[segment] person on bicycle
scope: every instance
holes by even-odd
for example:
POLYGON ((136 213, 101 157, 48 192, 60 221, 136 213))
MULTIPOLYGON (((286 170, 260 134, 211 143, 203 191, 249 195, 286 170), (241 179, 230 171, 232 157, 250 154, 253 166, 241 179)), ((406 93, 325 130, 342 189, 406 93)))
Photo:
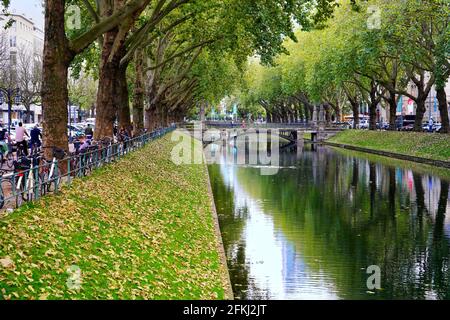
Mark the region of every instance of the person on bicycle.
POLYGON ((10 138, 6 129, 5 127, 4 129, 2 124, 0 124, 0 151, 3 155, 3 159, 7 159, 6 158, 9 152, 9 148, 8 143, 10 142, 10 138))
POLYGON ((17 149, 18 151, 20 147, 21 148, 25 156, 28 156, 28 147, 27 142, 25 138, 25 136, 30 137, 23 126, 22 122, 19 122, 19 126, 17 127, 16 128, 16 143, 17 149))
POLYGON ((79 140, 80 140, 80 143, 78 151, 81 153, 86 152, 90 146, 89 139, 86 139, 88 138, 82 136, 79 140))
POLYGON ((30 133, 31 138, 30 141, 30 147, 33 152, 34 148, 36 148, 37 149, 41 147, 41 143, 42 135, 41 130, 39 129, 37 124, 36 124, 30 133))
POLYGON ((88 140, 89 140, 93 138, 93 130, 90 124, 88 124, 87 128, 85 130, 85 135, 88 140))

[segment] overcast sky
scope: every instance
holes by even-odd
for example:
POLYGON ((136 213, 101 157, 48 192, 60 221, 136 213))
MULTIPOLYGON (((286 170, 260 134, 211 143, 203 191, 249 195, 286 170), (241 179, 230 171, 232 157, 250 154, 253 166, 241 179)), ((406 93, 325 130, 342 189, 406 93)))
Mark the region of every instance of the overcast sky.
POLYGON ((36 24, 39 28, 43 29, 44 23, 44 17, 42 4, 42 0, 11 0, 11 12, 18 14, 24 14, 27 18, 31 18, 36 24))

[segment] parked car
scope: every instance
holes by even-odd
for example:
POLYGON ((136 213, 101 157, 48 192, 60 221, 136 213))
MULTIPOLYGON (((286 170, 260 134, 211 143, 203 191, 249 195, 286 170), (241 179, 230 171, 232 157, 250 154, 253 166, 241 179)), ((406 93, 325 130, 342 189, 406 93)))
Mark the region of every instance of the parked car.
POLYGON ((346 129, 350 129, 352 128, 352 124, 349 122, 333 122, 333 126, 342 128, 346 129))
POLYGON ((423 131, 426 132, 440 132, 441 128, 442 128, 442 124, 438 122, 434 123, 433 124, 430 131, 430 125, 428 123, 424 123, 422 126, 423 131))
POLYGON ((413 131, 414 129, 414 124, 410 124, 405 126, 404 126, 400 128, 400 131, 413 131))
POLYGON ((369 129, 369 121, 367 120, 361 120, 357 127, 357 129, 369 129))
POLYGON ((96 121, 96 118, 88 118, 87 120, 86 118, 86 123, 89 124, 94 125, 96 121))
POLYGON ((416 118, 416 116, 414 115, 407 115, 403 116, 398 116, 396 119, 396 127, 398 131, 411 131, 413 130, 416 118))
POLYGON ((376 125, 376 126, 378 130, 389 130, 389 123, 385 122, 379 123, 378 121, 376 125))
POLYGON ((68 136, 71 137, 78 137, 84 135, 84 131, 80 130, 76 127, 72 125, 68 125, 67 127, 68 131, 68 136))

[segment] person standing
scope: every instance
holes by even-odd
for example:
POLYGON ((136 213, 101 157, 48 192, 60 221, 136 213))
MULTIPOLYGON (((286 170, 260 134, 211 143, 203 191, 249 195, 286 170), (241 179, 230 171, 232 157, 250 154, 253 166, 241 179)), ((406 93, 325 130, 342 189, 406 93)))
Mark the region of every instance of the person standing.
POLYGON ((434 124, 433 118, 430 118, 428 126, 429 130, 428 130, 430 133, 433 132, 433 128, 434 124))

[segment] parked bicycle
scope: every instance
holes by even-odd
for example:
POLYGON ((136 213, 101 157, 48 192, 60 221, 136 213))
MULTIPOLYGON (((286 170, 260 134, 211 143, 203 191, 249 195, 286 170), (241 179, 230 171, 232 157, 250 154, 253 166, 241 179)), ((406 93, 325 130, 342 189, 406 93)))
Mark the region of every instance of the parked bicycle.
POLYGON ((39 174, 43 183, 42 191, 44 195, 49 192, 53 192, 58 189, 61 182, 61 178, 60 169, 58 166, 58 161, 62 160, 66 157, 66 153, 64 150, 54 146, 48 147, 43 147, 43 149, 52 149, 52 153, 53 157, 52 160, 48 160, 42 157, 41 161, 45 162, 41 166, 40 174, 39 174))
MULTIPOLYGON (((79 143, 75 152, 69 155, 62 149, 52 146, 42 147, 41 150, 37 149, 33 149, 29 157, 25 156, 19 146, 17 151, 18 155, 16 160, 12 159, 11 164, 12 170, 8 170, 5 166, 0 167, 0 209, 6 207, 11 208, 13 203, 15 207, 19 207, 25 202, 32 201, 48 193, 58 191, 64 180, 68 185, 73 177, 80 177, 87 176, 96 169, 108 163, 115 161, 126 154, 138 148, 143 146, 148 142, 162 136, 174 128, 173 127, 159 131, 150 133, 119 143, 114 143, 114 141, 108 138, 97 141, 92 141, 89 145, 85 139, 83 149, 79 143), (51 148, 52 152, 52 160, 45 159, 42 150, 51 148)), ((12 157, 13 152, 9 152, 10 156, 12 157)))
POLYGON ((0 164, 1 162, 0 168, 4 168, 3 167, 4 164, 8 169, 12 169, 13 167, 14 158, 13 154, 10 150, 10 146, 6 144, 6 148, 0 148, 0 164))

